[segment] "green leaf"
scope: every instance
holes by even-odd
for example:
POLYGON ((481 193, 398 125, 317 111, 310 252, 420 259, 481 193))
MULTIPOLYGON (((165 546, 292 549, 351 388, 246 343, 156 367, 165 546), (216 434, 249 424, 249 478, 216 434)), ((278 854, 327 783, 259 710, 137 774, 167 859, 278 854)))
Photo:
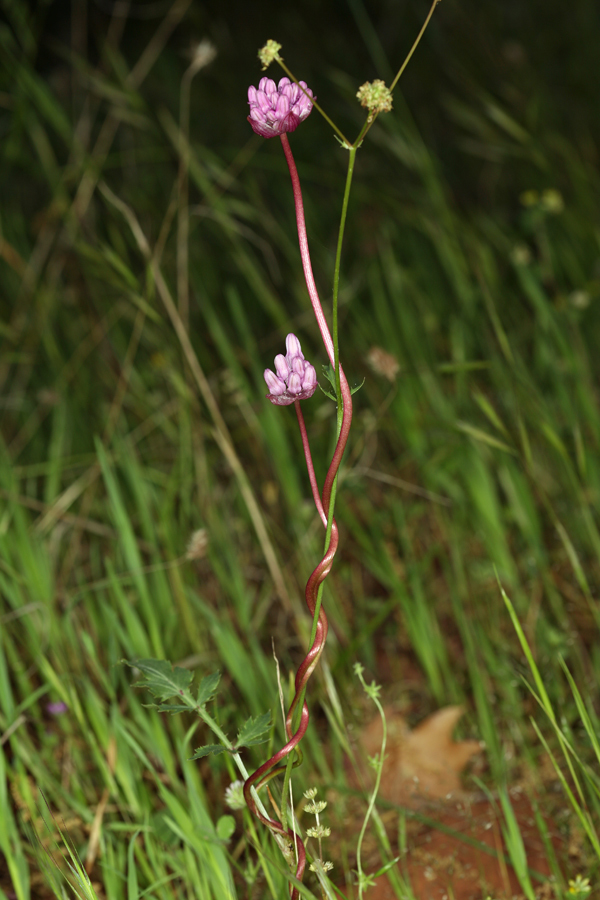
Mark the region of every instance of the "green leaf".
MULTIPOLYGON (((319 387, 324 394, 337 403, 335 374, 332 366, 330 365, 322 365, 322 375, 329 383, 333 389, 333 393, 326 389, 319 383, 319 387)), ((364 377, 361 383, 351 388, 351 394, 354 395, 357 391, 361 389, 365 382, 365 378, 364 377)))
POLYGON ((214 755, 216 756, 226 752, 226 748, 222 745, 206 745, 196 750, 190 760, 194 760, 206 757, 210 755, 214 755))
POLYGON ((217 689, 221 677, 219 671, 203 678, 200 683, 198 691, 197 702, 199 706, 204 705, 212 699, 217 689))
POLYGON ((465 421, 457 420, 455 424, 458 429, 478 441, 502 450, 513 455, 517 455, 516 451, 504 442, 498 439, 479 428, 465 421))
POLYGON ((336 390, 335 377, 333 368, 330 363, 329 365, 321 365, 322 375, 329 383, 332 386, 334 393, 331 393, 327 390, 319 383, 319 386, 322 392, 332 400, 337 401, 335 390, 336 390))
POLYGON ((235 831, 236 825, 234 817, 230 815, 223 815, 218 820, 216 824, 216 829, 218 837, 222 840, 227 841, 230 839, 235 831))
POLYGON ((181 695, 188 690, 193 676, 191 672, 185 669, 178 667, 173 668, 170 662, 165 660, 143 659, 132 662, 125 661, 129 666, 139 669, 145 678, 137 682, 135 686, 146 688, 155 696, 162 700, 168 699, 176 695, 181 695))
POLYGON ((247 747, 266 742, 268 738, 268 732, 271 726, 271 713, 268 712, 256 717, 250 717, 241 728, 238 734, 236 742, 237 747, 245 746, 247 747))
POLYGON ((191 711, 189 707, 183 704, 174 704, 158 703, 156 704, 143 704, 144 708, 156 710, 160 712, 175 714, 187 711, 191 711))
POLYGON ((319 382, 319 387, 322 392, 329 398, 335 402, 337 400, 336 396, 329 391, 322 387, 322 386, 319 382))
POLYGON ((136 862, 135 857, 135 847, 140 830, 137 830, 132 836, 129 843, 127 855, 127 900, 136 900, 139 896, 136 862))
POLYGON ((400 860, 400 856, 390 860, 382 867, 375 873, 373 877, 376 878, 387 872, 390 869, 400 860))
POLYGON ((180 840, 167 823, 167 816, 164 812, 160 811, 153 814, 150 819, 150 825, 156 837, 161 843, 165 844, 169 847, 173 848, 179 844, 180 840))

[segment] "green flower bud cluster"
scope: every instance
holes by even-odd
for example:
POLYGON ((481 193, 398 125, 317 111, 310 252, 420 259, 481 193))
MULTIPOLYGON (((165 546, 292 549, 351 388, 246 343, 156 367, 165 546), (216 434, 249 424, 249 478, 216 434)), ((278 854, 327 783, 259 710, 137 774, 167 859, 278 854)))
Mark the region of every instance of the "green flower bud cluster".
POLYGON ((392 110, 392 94, 390 90, 381 79, 376 79, 372 82, 367 82, 360 87, 356 95, 360 102, 361 106, 368 109, 370 116, 374 116, 382 112, 388 112, 392 110))
POLYGON ((278 59, 282 45, 274 40, 270 39, 266 43, 258 52, 258 56, 264 72, 273 61, 278 59))
POLYGON ((315 787, 304 791, 304 796, 308 802, 304 806, 305 812, 316 816, 316 826, 307 828, 306 833, 307 837, 312 838, 317 840, 319 845, 319 859, 310 865, 310 870, 314 872, 317 871, 316 864, 323 873, 329 871, 333 868, 333 864, 329 861, 323 861, 322 856, 322 848, 321 843, 322 839, 330 836, 331 832, 330 828, 321 824, 319 820, 319 815, 328 806, 326 801, 316 800, 317 790, 315 787))

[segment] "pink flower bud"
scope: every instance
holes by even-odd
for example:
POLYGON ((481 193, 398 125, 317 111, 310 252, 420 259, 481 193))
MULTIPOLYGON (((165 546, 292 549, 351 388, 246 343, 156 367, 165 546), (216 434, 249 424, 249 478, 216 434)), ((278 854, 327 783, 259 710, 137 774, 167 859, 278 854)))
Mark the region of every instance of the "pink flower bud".
POLYGON ((289 368, 286 359, 282 354, 278 354, 274 360, 277 373, 278 376, 285 381, 289 374, 289 368))
POLYGON ((308 391, 316 389, 317 383, 316 369, 310 363, 306 363, 305 368, 304 377, 302 383, 302 391, 308 391))
POLYGON ((264 376, 265 380, 270 393, 275 396, 280 396, 286 392, 286 384, 284 380, 280 378, 273 372, 269 369, 265 369, 264 376))
POLYGON ((286 338, 287 357, 279 353, 275 358, 276 375, 271 369, 265 369, 264 376, 269 392, 266 398, 276 405, 289 405, 296 400, 306 399, 313 395, 317 387, 317 381, 316 372, 313 366, 305 360, 299 340, 294 334, 290 333, 286 338))
POLYGON ((290 365, 290 361, 297 357, 304 360, 304 356, 302 352, 300 343, 297 337, 292 332, 286 336, 286 345, 288 365, 290 365))
POLYGON ((305 94, 297 84, 290 82, 289 78, 283 77, 277 86, 272 79, 263 76, 257 89, 252 86, 248 89, 248 101, 251 109, 248 119, 255 133, 267 138, 294 131, 298 125, 311 113, 313 93, 302 80, 299 84, 306 92, 305 94))
POLYGON ((302 391, 302 380, 300 376, 294 372, 288 377, 287 388, 289 393, 295 395, 299 395, 302 391))

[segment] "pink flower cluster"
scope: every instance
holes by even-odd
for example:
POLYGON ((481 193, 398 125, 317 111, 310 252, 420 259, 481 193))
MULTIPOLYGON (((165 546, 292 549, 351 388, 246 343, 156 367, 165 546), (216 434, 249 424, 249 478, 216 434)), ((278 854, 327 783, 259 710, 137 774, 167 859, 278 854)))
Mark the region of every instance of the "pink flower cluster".
POLYGON ((267 397, 273 404, 283 406, 292 404, 296 400, 307 399, 313 395, 317 387, 317 378, 315 368, 304 359, 299 339, 291 332, 286 338, 286 345, 287 355, 279 354, 274 359, 276 373, 269 369, 265 369, 264 376, 269 392, 267 397))
POLYGON ((298 126, 311 112, 313 94, 304 81, 300 81, 298 85, 286 77, 281 78, 277 86, 271 78, 263 77, 259 83, 258 89, 252 86, 248 90, 248 101, 251 109, 248 119, 255 133, 267 138, 294 131, 298 126), (300 89, 299 85, 305 90, 306 94, 300 89))

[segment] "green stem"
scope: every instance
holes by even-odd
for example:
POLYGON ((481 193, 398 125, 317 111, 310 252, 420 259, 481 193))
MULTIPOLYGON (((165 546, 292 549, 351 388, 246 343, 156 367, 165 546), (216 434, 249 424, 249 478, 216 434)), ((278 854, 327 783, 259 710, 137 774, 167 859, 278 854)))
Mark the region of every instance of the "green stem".
MULTIPOLYGON (((192 699, 191 703, 185 696, 184 699, 186 703, 205 723, 218 738, 221 743, 231 754, 232 758, 241 774, 244 781, 248 779, 249 774, 241 758, 239 752, 235 751, 234 746, 219 726, 202 705, 199 707, 192 699)), ((264 815, 268 814, 258 794, 253 787, 253 794, 257 807, 264 815)))
MULTIPOLYGON (((334 346, 334 363, 336 394, 338 403, 337 412, 337 436, 339 437, 343 415, 343 403, 339 371, 338 307, 340 272, 342 247, 348 210, 349 198, 354 170, 357 148, 352 146, 349 150, 348 167, 337 244, 333 283, 332 335, 334 346)), ((327 512, 328 522, 332 520, 331 514, 327 512)))
MULTIPOLYGON (((421 40, 424 33, 427 28, 436 7, 441 0, 433 0, 432 4, 426 19, 422 27, 409 52, 390 86, 390 90, 392 93, 421 40)), ((377 114, 369 115, 353 145, 353 146, 358 147, 377 118, 377 114)))
POLYGON ((397 83, 413 55, 428 25, 430 20, 437 5, 442 0, 433 0, 433 2, 426 19, 412 47, 403 63, 389 89, 393 91, 397 83))
POLYGON ((361 828, 357 844, 356 858, 358 882, 359 900, 362 900, 367 880, 364 875, 362 868, 362 860, 361 855, 363 842, 368 824, 373 812, 379 791, 384 763, 387 740, 387 723, 385 713, 376 693, 378 689, 374 684, 369 688, 364 680, 362 671, 355 670, 365 691, 375 704, 382 721, 382 740, 380 750, 377 759, 375 784, 370 796, 367 810, 361 828))
POLYGON ((299 82, 284 62, 280 56, 277 56, 276 59, 278 63, 292 81, 300 87, 304 94, 308 97, 315 108, 333 129, 337 134, 345 146, 350 147, 350 143, 342 132, 320 106, 316 101, 314 97, 310 96, 302 87, 299 82))

